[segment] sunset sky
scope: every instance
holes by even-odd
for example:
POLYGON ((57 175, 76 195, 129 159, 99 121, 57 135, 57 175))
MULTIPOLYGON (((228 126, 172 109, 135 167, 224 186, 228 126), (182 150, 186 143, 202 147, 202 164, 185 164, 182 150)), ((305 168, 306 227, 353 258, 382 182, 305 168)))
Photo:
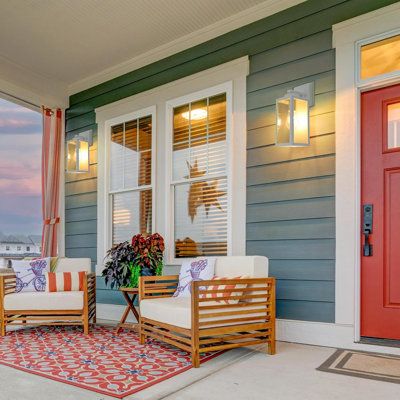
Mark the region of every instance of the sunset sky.
POLYGON ((41 178, 40 174, 41 168, 41 131, 42 119, 41 114, 4 100, 0 99, 0 232, 7 234, 41 234, 41 178))

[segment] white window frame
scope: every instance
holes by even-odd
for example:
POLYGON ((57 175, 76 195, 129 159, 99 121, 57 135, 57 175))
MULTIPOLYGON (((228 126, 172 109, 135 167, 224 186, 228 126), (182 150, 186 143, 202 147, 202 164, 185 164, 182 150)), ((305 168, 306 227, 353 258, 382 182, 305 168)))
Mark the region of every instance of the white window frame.
POLYGON ((231 81, 193 93, 171 100, 166 103, 166 115, 167 137, 166 156, 167 168, 167 210, 166 214, 167 220, 165 225, 169 228, 166 233, 166 256, 169 263, 175 265, 180 264, 183 258, 177 258, 174 256, 175 250, 175 240, 174 223, 175 219, 174 210, 174 186, 180 183, 189 182, 185 178, 177 181, 173 180, 173 108, 189 103, 224 93, 226 94, 226 139, 228 154, 225 171, 224 175, 218 174, 203 177, 199 180, 216 178, 217 179, 223 177, 227 179, 227 255, 232 255, 232 199, 232 195, 234 188, 232 184, 232 155, 234 151, 231 138, 232 132, 232 121, 233 117, 232 106, 233 85, 231 81))
POLYGON ((154 214, 155 198, 155 183, 156 179, 155 172, 155 152, 156 140, 155 136, 156 128, 156 107, 148 107, 142 109, 107 120, 104 127, 105 131, 104 139, 103 141, 105 154, 104 155, 104 162, 103 166, 106 172, 104 175, 103 186, 104 184, 103 197, 103 212, 104 226, 103 241, 105 249, 109 249, 112 245, 112 232, 113 228, 112 217, 112 196, 115 194, 130 192, 139 192, 137 191, 152 189, 152 229, 154 232, 155 226, 155 218, 154 214), (111 128, 116 125, 133 120, 142 118, 148 116, 152 116, 152 147, 151 151, 152 155, 151 178, 151 185, 138 186, 134 188, 111 190, 111 168, 111 128))
MULTIPOLYGON (((101 275, 104 257, 109 247, 110 228, 107 224, 110 206, 106 198, 108 184, 109 146, 110 127, 135 115, 141 110, 153 110, 153 159, 152 173, 153 185, 153 231, 158 232, 170 241, 169 224, 171 220, 170 212, 169 185, 170 173, 167 158, 168 139, 167 112, 167 103, 194 94, 209 93, 210 88, 220 87, 226 89, 231 85, 231 105, 232 109, 230 146, 232 150, 230 158, 231 162, 227 169, 233 178, 231 184, 231 192, 235 195, 230 197, 230 227, 229 231, 231 247, 229 254, 234 255, 244 255, 246 247, 246 139, 247 135, 246 124, 246 82, 249 71, 249 60, 246 56, 166 84, 96 109, 96 121, 98 125, 98 174, 97 203, 98 207, 97 234, 97 261, 96 274, 101 275), (132 110, 140 110, 133 113, 132 110)), ((167 249, 165 256, 165 265, 170 265, 175 262, 167 249)), ((183 261, 178 259, 179 264, 183 261)))
POLYGON ((400 17, 400 4, 396 3, 391 5, 337 24, 333 26, 333 43, 336 50, 336 189, 336 249, 335 324, 350 327, 350 335, 345 338, 346 344, 341 347, 349 346, 360 340, 360 309, 361 305, 360 288, 361 265, 360 248, 361 243, 360 222, 361 192, 361 162, 360 97, 362 91, 394 84, 400 81, 400 72, 384 74, 365 80, 360 80, 360 47, 364 44, 374 42, 393 35, 398 29, 400 17))
POLYGON ((356 64, 356 81, 357 87, 362 88, 370 88, 376 84, 380 86, 382 81, 393 80, 397 81, 400 77, 400 70, 398 70, 383 74, 380 74, 367 79, 361 79, 361 48, 366 45, 378 42, 391 37, 400 35, 400 29, 396 29, 369 37, 365 39, 359 40, 356 43, 356 54, 355 58, 356 64))

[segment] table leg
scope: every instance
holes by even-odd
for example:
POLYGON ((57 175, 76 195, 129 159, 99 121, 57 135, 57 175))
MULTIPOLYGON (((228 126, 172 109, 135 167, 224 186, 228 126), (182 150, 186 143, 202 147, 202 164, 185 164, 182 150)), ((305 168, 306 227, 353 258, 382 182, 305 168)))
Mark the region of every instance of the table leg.
POLYGON ((135 299, 136 301, 137 294, 133 294, 131 299, 128 293, 124 292, 123 291, 123 295, 127 303, 127 305, 119 323, 116 332, 118 334, 122 328, 126 327, 127 324, 125 323, 130 311, 133 313, 138 323, 139 319, 139 314, 134 305, 135 299))

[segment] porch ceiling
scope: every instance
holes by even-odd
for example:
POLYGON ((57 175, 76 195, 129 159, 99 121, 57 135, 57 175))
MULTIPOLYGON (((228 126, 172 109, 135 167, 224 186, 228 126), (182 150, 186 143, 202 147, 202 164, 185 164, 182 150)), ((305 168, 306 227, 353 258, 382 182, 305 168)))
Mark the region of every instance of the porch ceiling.
POLYGON ((11 81, 17 77, 46 81, 70 93, 78 91, 138 67, 157 58, 166 57, 171 50, 176 51, 204 41, 233 29, 301 2, 301 0, 139 0, 114 0, 110 1, 90 0, 56 0, 47 1, 25 0, 1 1, 0 10, 0 76, 9 77, 11 81), (131 63, 141 57, 141 62, 131 63), (181 47, 176 47, 178 41, 181 47))

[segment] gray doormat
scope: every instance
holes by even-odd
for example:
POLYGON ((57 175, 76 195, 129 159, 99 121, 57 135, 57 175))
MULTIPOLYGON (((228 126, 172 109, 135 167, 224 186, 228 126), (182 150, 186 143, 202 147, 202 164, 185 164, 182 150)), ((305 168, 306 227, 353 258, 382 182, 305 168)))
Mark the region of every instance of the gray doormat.
POLYGON ((338 350, 323 363, 317 370, 327 372, 351 376, 388 382, 396 383, 400 384, 400 356, 385 354, 347 350, 338 350))

